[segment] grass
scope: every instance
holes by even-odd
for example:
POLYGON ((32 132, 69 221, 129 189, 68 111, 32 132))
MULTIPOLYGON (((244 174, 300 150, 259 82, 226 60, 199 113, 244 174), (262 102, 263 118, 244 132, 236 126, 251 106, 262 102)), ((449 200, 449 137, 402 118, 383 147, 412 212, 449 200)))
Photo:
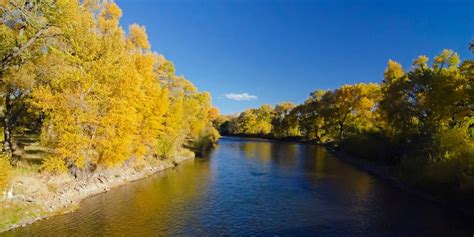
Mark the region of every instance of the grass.
MULTIPOLYGON (((45 212, 42 206, 37 204, 6 200, 2 201, 3 193, 0 198, 0 232, 12 227, 12 226, 26 222, 28 222, 45 215, 45 212)), ((42 148, 37 145, 38 137, 33 135, 20 135, 13 138, 22 145, 20 150, 19 161, 16 166, 12 170, 12 176, 25 175, 38 172, 40 166, 38 161, 43 159, 42 148), (37 155, 30 155, 35 154, 37 155)), ((0 149, 3 149, 4 134, 3 133, 4 129, 0 127, 0 149)))
MULTIPOLYGON (((13 140, 15 144, 16 149, 13 153, 13 161, 15 169, 14 174, 26 174, 38 171, 41 166, 46 155, 47 151, 44 147, 39 144, 39 138, 38 134, 31 133, 27 132, 22 133, 13 135, 13 140)), ((0 149, 3 149, 3 141, 4 139, 3 128, 0 128, 0 149)))
POLYGON ((41 166, 42 165, 36 164, 29 164, 19 163, 13 170, 13 174, 14 176, 19 175, 26 175, 34 173, 36 173, 40 170, 41 166))
POLYGON ((30 204, 20 203, 8 201, 0 202, 0 232, 5 230, 23 221, 31 221, 39 217, 44 216, 45 212, 41 206, 36 204, 30 204))
POLYGON ((43 206, 38 204, 21 202, 9 201, 0 201, 0 233, 7 230, 19 225, 27 224, 46 217, 67 213, 75 211, 79 208, 79 204, 74 204, 64 208, 61 208, 53 212, 48 212, 44 210, 43 206))

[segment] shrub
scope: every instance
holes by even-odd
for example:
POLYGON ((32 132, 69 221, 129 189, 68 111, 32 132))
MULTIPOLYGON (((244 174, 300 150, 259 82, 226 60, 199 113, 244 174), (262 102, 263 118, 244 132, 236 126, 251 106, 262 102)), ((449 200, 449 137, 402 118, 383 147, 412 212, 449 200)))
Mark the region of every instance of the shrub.
POLYGON ((379 134, 363 133, 365 134, 360 134, 351 136, 343 140, 340 144, 341 149, 356 157, 365 159, 369 160, 380 161, 387 163, 391 163, 393 160, 393 155, 391 154, 391 150, 388 139, 383 136, 379 134))
POLYGON ((195 153, 188 149, 182 148, 184 149, 182 149, 178 152, 177 156, 182 157, 189 158, 193 158, 195 155, 195 153))
POLYGON ((436 144, 433 144, 432 153, 423 153, 410 157, 405 157, 402 161, 400 167, 402 177, 411 183, 422 188, 441 195, 450 196, 452 198, 466 196, 463 194, 472 194, 474 190, 474 143, 472 138, 465 132, 467 130, 460 128, 453 128, 440 131, 436 135, 434 140, 436 144))
POLYGON ((65 162, 62 158, 55 156, 49 156, 49 157, 45 159, 42 165, 42 170, 53 173, 63 173, 67 172, 67 168, 65 162))
POLYGON ((220 137, 219 133, 215 128, 211 127, 210 127, 206 129, 204 133, 193 141, 192 148, 198 153, 204 152, 207 148, 211 147, 220 137))
MULTIPOLYGON (((454 179, 456 187, 464 191, 474 191, 474 139, 468 135, 466 127, 459 127, 457 128, 443 130, 436 136, 437 140, 440 159, 449 165, 449 169, 452 170, 450 179, 454 179)), ((441 172, 441 169, 438 169, 434 172, 441 172)))
POLYGON ((167 159, 172 157, 176 154, 179 149, 181 145, 181 141, 178 137, 171 134, 167 134, 160 138, 158 143, 155 149, 157 154, 160 159, 167 159))

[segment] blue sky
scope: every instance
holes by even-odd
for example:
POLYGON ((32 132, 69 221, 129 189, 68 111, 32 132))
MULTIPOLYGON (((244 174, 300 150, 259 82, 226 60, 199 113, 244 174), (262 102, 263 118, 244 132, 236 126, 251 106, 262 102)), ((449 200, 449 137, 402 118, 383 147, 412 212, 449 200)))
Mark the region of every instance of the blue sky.
POLYGON ((272 0, 116 0, 123 11, 122 24, 125 28, 133 22, 146 26, 153 50, 163 54, 174 63, 178 73, 190 80, 202 91, 209 91, 213 98, 213 103, 225 114, 237 112, 266 103, 274 105, 284 101, 302 103, 315 89, 333 89, 345 84, 364 82, 380 82, 388 59, 395 59, 408 69, 413 58, 423 54, 431 58, 445 48, 452 49, 459 53, 462 59, 473 58, 468 49, 468 44, 474 37, 474 0, 397 1, 393 0, 361 0, 357 1, 303 0, 284 1, 272 0))

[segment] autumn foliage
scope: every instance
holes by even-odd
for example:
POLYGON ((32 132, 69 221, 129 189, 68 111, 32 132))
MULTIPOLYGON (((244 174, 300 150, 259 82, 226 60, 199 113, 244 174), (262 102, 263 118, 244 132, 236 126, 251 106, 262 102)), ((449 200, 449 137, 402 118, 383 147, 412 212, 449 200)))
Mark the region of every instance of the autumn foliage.
POLYGON ((456 53, 450 50, 444 50, 429 63, 428 56, 421 56, 414 60, 409 70, 405 72, 399 63, 389 59, 382 83, 361 83, 353 85, 345 85, 333 90, 317 90, 302 104, 283 103, 274 107, 266 105, 256 109, 249 109, 236 116, 221 117, 217 125, 223 134, 238 134, 280 138, 295 137, 320 143, 332 144, 359 157, 397 165, 404 177, 417 185, 422 185, 428 188, 440 189, 448 192, 455 190, 467 193, 474 191, 474 64, 472 60, 461 61, 456 53))
POLYGON ((200 92, 183 77, 175 75, 174 64, 152 50, 144 27, 133 23, 126 32, 119 23, 122 12, 118 5, 112 1, 88 1, 66 0, 44 1, 15 0, 1 6, 1 20, 6 23, 0 26, 0 56, 3 60, 0 70, 1 88, 6 108, 4 127, 9 136, 5 138, 4 150, 10 154, 13 147, 11 135, 21 129, 37 130, 40 134, 41 144, 47 148, 47 157, 42 166, 47 171, 62 172, 73 166, 87 171, 96 165, 111 166, 123 165, 126 160, 140 160, 148 157, 164 159, 174 156, 184 147, 201 149, 216 141, 219 136, 208 117, 213 116, 210 94, 200 92), (36 122, 22 125, 21 121, 26 119, 36 122), (201 145, 203 137, 206 143, 201 145))

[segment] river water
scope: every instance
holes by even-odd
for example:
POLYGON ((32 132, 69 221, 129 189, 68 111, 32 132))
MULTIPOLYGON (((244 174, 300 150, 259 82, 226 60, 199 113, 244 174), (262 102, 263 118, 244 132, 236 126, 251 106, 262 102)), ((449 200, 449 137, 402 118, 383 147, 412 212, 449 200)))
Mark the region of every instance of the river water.
POLYGON ((474 236, 474 224, 468 220, 462 219, 435 206, 398 190, 364 172, 340 161, 319 146, 263 140, 223 137, 213 151, 204 158, 187 161, 175 168, 88 199, 81 203, 81 208, 76 212, 52 218, 3 234, 7 236, 164 236, 170 235, 189 236, 253 235, 264 236, 474 236))

